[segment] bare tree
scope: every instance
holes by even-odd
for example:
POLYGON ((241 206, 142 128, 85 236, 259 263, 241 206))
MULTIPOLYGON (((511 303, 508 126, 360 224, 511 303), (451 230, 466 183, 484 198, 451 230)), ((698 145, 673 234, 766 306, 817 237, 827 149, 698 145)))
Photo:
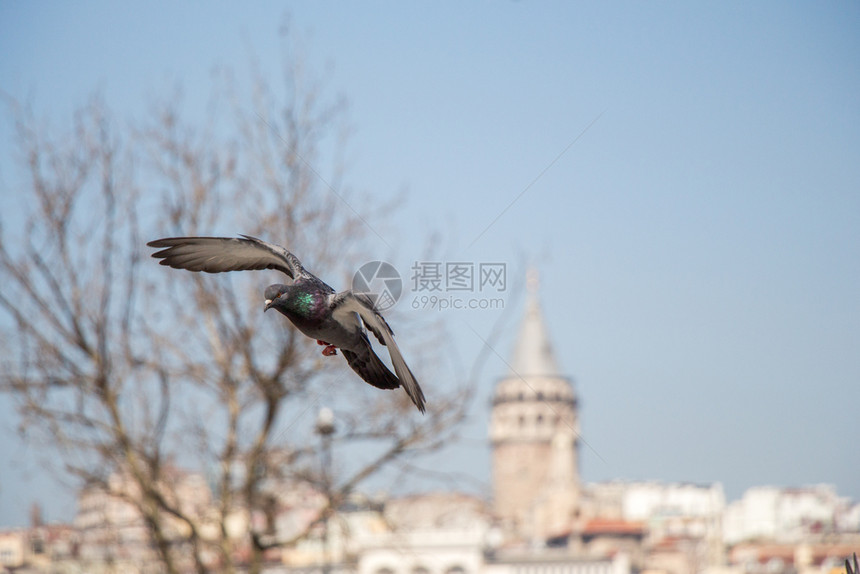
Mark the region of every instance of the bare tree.
MULTIPOLYGON (((302 539, 364 481, 409 456, 438 449, 452 439, 468 404, 466 387, 437 387, 424 376, 425 388, 429 387, 427 416, 419 416, 403 392, 385 393, 363 385, 341 362, 323 358, 316 347, 278 317, 262 316, 263 272, 206 276, 161 268, 148 258, 144 241, 162 236, 248 233, 290 246, 319 275, 349 272, 368 245, 380 245, 383 216, 392 208, 347 193, 336 157, 341 144, 342 105, 323 101, 320 89, 287 64, 280 96, 256 75, 249 98, 231 85, 218 90, 206 124, 184 120, 176 105, 159 105, 141 127, 125 128, 98 98, 79 110, 68 133, 54 136, 24 105, 9 103, 26 187, 15 191, 28 199, 26 219, 11 222, 5 214, 0 234, 0 307, 7 316, 0 324, 7 347, 0 371, 0 388, 15 398, 24 430, 43 439, 62 462, 64 471, 133 505, 144 521, 153 549, 166 572, 222 570, 231 573, 241 561, 251 573, 260 571, 266 552, 302 539), (325 493, 315 520, 288 537, 274 535, 258 524, 272 504, 274 486, 300 480, 325 493), (339 430, 333 437, 337 473, 330 482, 320 471, 318 441, 313 438, 313 416, 323 399, 339 413, 339 430), (175 475, 178 467, 194 469, 208 477, 214 492, 212 504, 203 510, 183 497, 175 475), (323 176, 320 165, 333 165, 323 176)), ((412 355, 410 359, 426 366, 433 358, 412 355)))

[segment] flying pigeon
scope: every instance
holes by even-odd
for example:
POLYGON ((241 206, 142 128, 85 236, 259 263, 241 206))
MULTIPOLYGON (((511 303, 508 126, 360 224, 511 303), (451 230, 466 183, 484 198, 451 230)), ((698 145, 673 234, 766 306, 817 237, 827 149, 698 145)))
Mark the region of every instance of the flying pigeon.
POLYGON ((402 386, 420 412, 425 413, 425 397, 415 377, 407 365, 393 337, 393 332, 368 295, 350 290, 339 293, 304 268, 298 258, 286 249, 243 234, 240 238, 198 237, 164 238, 148 242, 148 246, 162 249, 151 256, 160 259, 160 265, 197 272, 215 273, 232 271, 274 269, 284 273, 292 280, 287 284, 276 284, 268 286, 265 291, 265 310, 273 308, 287 317, 302 333, 324 345, 323 355, 333 356, 339 348, 349 365, 364 381, 380 389, 394 389, 402 386), (392 373, 374 352, 364 327, 371 331, 381 344, 387 347, 396 375, 392 373))

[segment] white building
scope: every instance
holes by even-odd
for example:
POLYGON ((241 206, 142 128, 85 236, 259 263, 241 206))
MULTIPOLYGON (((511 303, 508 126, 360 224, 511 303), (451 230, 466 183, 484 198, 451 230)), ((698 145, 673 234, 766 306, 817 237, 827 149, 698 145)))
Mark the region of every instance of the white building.
POLYGON ((622 532, 633 529, 635 525, 641 525, 645 533, 637 560, 650 570, 666 572, 693 572, 722 565, 726 559, 722 533, 722 516, 726 506, 722 486, 718 483, 708 484, 614 481, 586 485, 584 492, 584 515, 590 519, 585 526, 585 532, 593 530, 608 519, 620 521, 614 528, 622 532))
POLYGON ((483 501, 472 496, 460 493, 437 493, 392 500, 387 503, 384 513, 386 523, 391 529, 372 536, 363 536, 358 557, 357 574, 630 574, 630 562, 625 554, 617 553, 611 557, 593 557, 574 554, 566 548, 553 549, 522 547, 507 548, 503 545, 504 537, 483 501))
POLYGON ((26 530, 22 529, 13 529, 0 531, 0 570, 4 571, 23 566, 27 556, 27 547, 28 539, 26 530))
POLYGON ((848 499, 837 495, 834 486, 822 484, 800 488, 783 488, 770 486, 756 487, 747 490, 741 499, 730 504, 725 512, 724 523, 724 541, 729 544, 755 539, 762 539, 784 542, 797 542, 813 534, 845 532, 857 532, 860 528, 860 505, 854 504, 848 499))
POLYGON ((635 521, 644 521, 677 516, 708 518, 720 517, 726 505, 722 484, 716 483, 709 484, 642 482, 630 482, 624 490, 622 514, 625 519, 635 521))
POLYGON ((458 493, 439 493, 392 500, 387 503, 384 513, 385 520, 391 529, 368 536, 363 536, 357 570, 358 574, 476 574, 483 569, 483 551, 490 525, 490 520, 483 502, 471 496, 458 493))

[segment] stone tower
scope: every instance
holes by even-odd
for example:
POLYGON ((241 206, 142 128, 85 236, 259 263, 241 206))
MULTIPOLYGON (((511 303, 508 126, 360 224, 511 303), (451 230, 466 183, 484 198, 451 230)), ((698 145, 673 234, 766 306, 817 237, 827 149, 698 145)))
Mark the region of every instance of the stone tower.
POLYGON ((507 376, 497 383, 493 398, 490 431, 492 447, 494 509, 508 535, 532 540, 543 539, 568 531, 577 512, 579 501, 578 439, 579 435, 577 401, 571 381, 561 374, 546 328, 537 295, 538 284, 536 272, 530 271, 528 281, 528 299, 507 376))

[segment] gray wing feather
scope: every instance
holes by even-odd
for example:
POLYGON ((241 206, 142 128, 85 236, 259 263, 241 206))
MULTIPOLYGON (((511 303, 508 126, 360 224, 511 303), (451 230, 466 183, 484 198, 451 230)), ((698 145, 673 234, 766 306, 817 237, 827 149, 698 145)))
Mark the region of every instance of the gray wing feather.
POLYGON ((334 303, 334 315, 337 319, 343 313, 358 313, 366 327, 374 333, 381 343, 387 347, 396 374, 403 388, 421 413, 425 413, 425 397, 415 377, 407 365, 393 337, 393 333, 384 318, 375 310, 367 297, 348 291, 337 294, 334 303))
POLYGON ((283 248, 252 237, 243 235, 239 238, 201 237, 186 237, 157 239, 146 244, 151 247, 164 248, 151 256, 161 259, 160 264, 179 269, 185 269, 190 271, 214 273, 245 270, 277 269, 294 279, 307 274, 299 260, 291 253, 283 248))

